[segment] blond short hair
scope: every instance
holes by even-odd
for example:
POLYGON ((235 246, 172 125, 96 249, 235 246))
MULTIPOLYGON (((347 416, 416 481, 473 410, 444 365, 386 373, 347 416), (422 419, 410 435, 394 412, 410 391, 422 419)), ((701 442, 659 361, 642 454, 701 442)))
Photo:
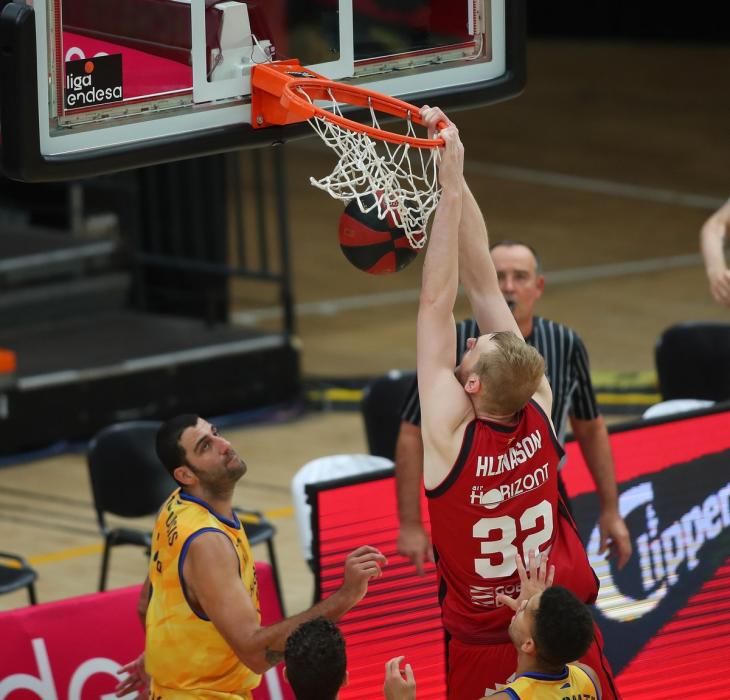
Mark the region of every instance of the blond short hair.
POLYGON ((483 410, 503 415, 516 413, 524 407, 537 390, 545 372, 545 361, 535 348, 529 345, 511 331, 500 331, 490 336, 494 347, 487 353, 482 353, 473 370, 479 377, 482 387, 479 401, 483 410))

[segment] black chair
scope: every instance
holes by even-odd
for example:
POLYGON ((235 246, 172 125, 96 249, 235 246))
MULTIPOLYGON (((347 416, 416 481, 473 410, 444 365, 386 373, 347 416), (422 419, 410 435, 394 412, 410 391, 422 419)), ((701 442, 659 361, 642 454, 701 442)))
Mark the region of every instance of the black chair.
POLYGON ((664 400, 689 398, 722 401, 730 398, 730 324, 705 322, 686 322, 671 326, 662 333, 655 347, 655 359, 660 391, 664 400))
POLYGON ((37 572, 28 563, 23 557, 13 554, 5 552, 0 552, 0 594, 9 593, 24 588, 28 590, 29 601, 31 605, 37 604, 37 598, 35 588, 35 582, 38 576, 37 572))
POLYGON ((401 421, 401 414, 404 402, 416 380, 416 375, 412 372, 391 371, 391 372, 375 380, 365 388, 361 405, 361 409, 365 426, 366 437, 370 454, 394 460, 396 443, 401 421))
POLYGON ((87 459, 97 520, 104 539, 104 545, 98 591, 106 590, 109 560, 112 547, 123 545, 133 545, 143 547, 149 552, 151 544, 151 532, 125 527, 112 528, 107 524, 106 513, 125 518, 136 518, 156 514, 166 498, 178 486, 156 456, 155 439, 160 423, 155 421, 134 421, 112 425, 99 432, 90 442, 87 459))
MULTIPOLYGON (((97 519, 104 538, 104 546, 98 591, 103 591, 106 587, 111 548, 120 545, 134 545, 144 547, 149 554, 151 545, 151 532, 125 527, 112 528, 107 524, 106 513, 125 518, 134 518, 156 514, 165 500, 177 485, 157 457, 155 443, 160 423, 156 421, 132 421, 110 425, 98 433, 89 444, 87 459, 97 519)), ((283 608, 278 570, 273 541, 276 529, 260 512, 236 508, 250 544, 266 543, 279 598, 283 608)))

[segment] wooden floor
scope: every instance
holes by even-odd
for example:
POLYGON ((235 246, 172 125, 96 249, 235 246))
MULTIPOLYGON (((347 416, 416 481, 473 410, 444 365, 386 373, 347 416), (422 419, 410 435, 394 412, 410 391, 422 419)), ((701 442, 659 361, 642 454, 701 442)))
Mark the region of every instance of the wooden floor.
MULTIPOLYGON (((710 212, 730 195, 728 175, 730 96, 726 88, 730 48, 592 43, 542 42, 529 45, 527 91, 517 99, 494 106, 452 114, 466 146, 466 175, 487 217, 492 238, 520 238, 541 251, 549 286, 538 310, 577 329, 586 340, 594 370, 627 372, 653 369, 653 346, 662 328, 683 320, 729 320, 728 312, 711 303, 698 254, 698 229, 710 212)), ((295 290, 304 373, 308 376, 364 376, 414 366, 415 310, 421 260, 397 275, 375 278, 350 268, 339 250, 335 231, 341 206, 308 184, 308 175, 325 175, 333 160, 310 139, 287 146, 295 290)), ((46 601, 95 590, 101 550, 83 454, 68 454, 0 469, 0 548, 24 553, 39 570, 39 599, 46 601)), ((366 451, 360 416, 354 413, 321 413, 280 424, 245 428, 227 432, 250 466, 237 491, 236 503, 265 510, 279 528, 277 543, 289 613, 304 608, 311 600, 313 580, 299 553, 288 483, 297 469, 312 458, 334 453, 366 451)), ((120 586, 142 581, 146 564, 141 551, 119 549, 112 558, 110 586, 120 586)), ((237 311, 253 313, 262 325, 275 325, 266 308, 274 302, 242 287, 236 289, 237 311)), ((22 593, 0 597, 0 610, 25 604, 22 593)), ((469 314, 462 299, 456 315, 469 314)))

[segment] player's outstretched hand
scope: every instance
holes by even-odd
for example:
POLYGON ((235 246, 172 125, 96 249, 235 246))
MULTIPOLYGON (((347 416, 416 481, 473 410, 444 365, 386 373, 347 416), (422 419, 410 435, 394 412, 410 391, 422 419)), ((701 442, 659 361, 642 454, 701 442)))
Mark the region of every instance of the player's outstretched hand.
POLYGON ((382 575, 381 567, 387 563, 387 559, 378 549, 366 545, 358 548, 349 554, 345 561, 344 574, 344 580, 341 588, 351 596, 357 604, 364 597, 367 591, 369 581, 382 575))
POLYGON ((400 666, 405 657, 400 656, 390 659, 385 665, 385 677, 383 691, 386 700, 415 700, 416 696, 416 684, 414 674, 410 664, 406 664, 402 672, 400 666))
POLYGON ((119 682, 115 689, 115 697, 121 697, 137 691, 137 698, 141 699, 146 698, 149 684, 149 677, 145 671, 144 664, 144 654, 142 654, 131 662, 119 668, 117 672, 119 675, 126 674, 119 682))
POLYGON ((417 574, 421 577, 424 573, 424 567, 426 562, 434 562, 433 550, 429 536, 422 524, 418 523, 401 523, 397 544, 398 552, 409 559, 416 569, 417 574))
POLYGON ((515 612, 535 594, 543 591, 554 583, 555 565, 548 565, 548 554, 542 554, 539 558, 539 564, 534 550, 528 550, 528 569, 526 570, 520 554, 516 555, 515 560, 520 581, 520 593, 516 600, 503 594, 497 594, 497 602, 509 607, 515 612))

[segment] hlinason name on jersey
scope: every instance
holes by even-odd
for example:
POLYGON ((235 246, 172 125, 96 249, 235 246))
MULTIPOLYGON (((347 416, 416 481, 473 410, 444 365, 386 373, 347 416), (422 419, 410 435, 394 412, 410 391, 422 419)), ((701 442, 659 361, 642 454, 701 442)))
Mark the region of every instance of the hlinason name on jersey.
POLYGON ((542 447, 542 436, 540 430, 535 430, 507 449, 504 453, 495 455, 477 455, 476 476, 498 476, 507 471, 511 471, 531 458, 542 447))

